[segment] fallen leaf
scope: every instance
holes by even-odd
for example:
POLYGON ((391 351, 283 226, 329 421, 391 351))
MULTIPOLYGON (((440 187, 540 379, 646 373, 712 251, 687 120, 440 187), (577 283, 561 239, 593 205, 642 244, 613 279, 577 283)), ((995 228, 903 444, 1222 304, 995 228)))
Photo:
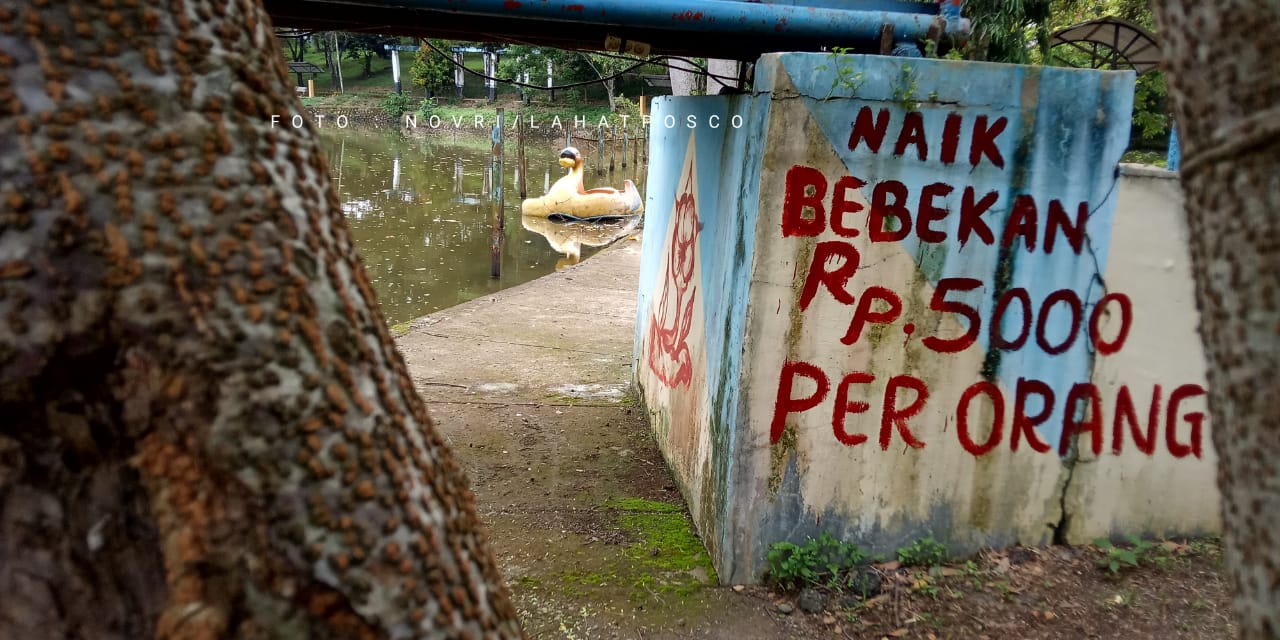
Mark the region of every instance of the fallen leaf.
POLYGON ((901 567, 900 561, 893 561, 882 563, 872 565, 873 567, 882 571, 895 571, 901 567))
POLYGON ((949 577, 963 574, 961 570, 949 567, 943 567, 940 572, 943 577, 949 577))
POLYGON ((874 597, 865 601, 865 606, 871 607, 888 602, 891 598, 890 594, 885 593, 874 597))
POLYGON ((1052 620, 1056 618, 1056 614, 1055 614, 1051 611, 1046 611, 1042 614, 1046 620, 1052 620))
POLYGON ((823 623, 826 625, 830 625, 834 624, 836 620, 834 616, 827 615, 823 619, 823 623))
POLYGON ((908 628, 903 627, 890 632, 889 636, 891 637, 898 638, 906 636, 909 632, 908 628))

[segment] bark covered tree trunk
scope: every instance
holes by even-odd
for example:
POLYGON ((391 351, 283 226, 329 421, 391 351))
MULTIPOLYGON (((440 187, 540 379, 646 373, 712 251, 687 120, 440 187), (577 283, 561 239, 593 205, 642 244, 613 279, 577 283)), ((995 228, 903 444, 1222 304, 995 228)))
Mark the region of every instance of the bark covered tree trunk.
POLYGON ((1152 4, 1158 21, 1183 152, 1181 178, 1185 192, 1197 297, 1208 361, 1209 401, 1223 503, 1225 560, 1235 586, 1235 601, 1243 638, 1280 638, 1280 306, 1280 116, 1280 76, 1273 67, 1280 58, 1280 6, 1273 0, 1157 0, 1152 4))
POLYGON ((430 421, 392 341, 347 228, 311 125, 297 131, 286 124, 300 110, 271 27, 257 0, 102 2, 0 0, 0 605, 0 638, 253 638, 518 637, 521 633, 461 471, 430 421))

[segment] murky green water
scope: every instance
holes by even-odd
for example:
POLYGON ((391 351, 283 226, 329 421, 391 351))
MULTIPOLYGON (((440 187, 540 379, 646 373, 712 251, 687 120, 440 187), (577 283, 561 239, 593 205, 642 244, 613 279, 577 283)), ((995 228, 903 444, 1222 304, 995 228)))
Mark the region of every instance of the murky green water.
MULTIPOLYGON (((399 323, 545 275, 600 250, 593 245, 606 242, 627 229, 603 229, 589 225, 566 226, 531 220, 527 229, 521 220, 514 140, 507 143, 505 172, 505 237, 500 278, 491 278, 491 243, 494 212, 490 147, 487 136, 407 138, 394 131, 327 129, 321 138, 346 216, 389 323, 399 323)), ((538 197, 567 171, 555 164, 563 140, 531 143, 527 149, 528 197, 538 197)), ((642 177, 632 166, 601 177, 594 176, 595 152, 582 149, 589 156, 586 186, 622 186, 623 179, 633 178, 643 193, 642 177)))

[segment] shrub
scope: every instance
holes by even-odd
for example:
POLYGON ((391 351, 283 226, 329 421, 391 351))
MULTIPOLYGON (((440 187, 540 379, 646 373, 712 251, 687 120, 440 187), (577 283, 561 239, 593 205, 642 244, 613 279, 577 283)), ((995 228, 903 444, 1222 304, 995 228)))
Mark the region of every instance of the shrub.
POLYGON ((789 588, 803 585, 826 586, 832 588, 854 587, 858 581, 857 567, 866 561, 866 555, 857 545, 837 540, 828 533, 824 532, 816 539, 810 538, 802 545, 786 542, 777 542, 772 545, 767 557, 769 578, 789 588))
POLYGON ((935 541, 930 537, 926 537, 914 541, 911 545, 897 549, 896 553, 901 564, 905 566, 933 566, 943 564, 948 554, 947 546, 935 541))
POLYGON ((393 119, 398 119, 405 113, 413 109, 413 100, 408 94, 391 92, 383 100, 381 105, 384 112, 389 117, 393 119))

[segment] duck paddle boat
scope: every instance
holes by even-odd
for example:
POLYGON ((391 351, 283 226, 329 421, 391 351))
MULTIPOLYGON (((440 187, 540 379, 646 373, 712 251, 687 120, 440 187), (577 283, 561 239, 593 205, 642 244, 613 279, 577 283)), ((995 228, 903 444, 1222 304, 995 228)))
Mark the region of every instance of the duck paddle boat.
POLYGON ((583 182, 585 160, 575 147, 567 147, 560 152, 559 165, 570 169, 569 173, 555 182, 544 197, 523 200, 521 207, 523 216, 546 218, 581 219, 639 215, 643 209, 643 201, 633 181, 625 180, 623 190, 607 187, 585 189, 583 182))

